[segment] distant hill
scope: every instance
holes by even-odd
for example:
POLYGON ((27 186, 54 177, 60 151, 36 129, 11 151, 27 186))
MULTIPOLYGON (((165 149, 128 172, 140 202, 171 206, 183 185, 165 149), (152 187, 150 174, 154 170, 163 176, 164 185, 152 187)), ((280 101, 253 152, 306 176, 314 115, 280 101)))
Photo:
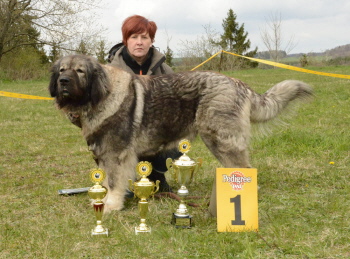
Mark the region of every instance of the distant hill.
POLYGON ((304 55, 302 54, 306 54, 309 56, 326 56, 334 58, 339 57, 350 57, 350 44, 345 44, 347 45, 338 46, 332 49, 328 50, 327 50, 324 52, 319 52, 303 53, 291 54, 287 56, 289 57, 298 57, 304 55))
POLYGON ((328 50, 324 53, 328 56, 335 57, 343 57, 350 56, 350 44, 346 44, 348 45, 339 46, 330 50, 328 50))
MULTIPOLYGON (((280 56, 284 58, 287 57, 299 57, 305 54, 309 56, 327 56, 332 58, 343 57, 350 57, 350 44, 348 44, 346 45, 338 46, 332 49, 328 50, 327 50, 324 52, 320 52, 300 53, 295 53, 286 55, 283 55, 284 51, 281 51, 282 55, 280 56)), ((257 57, 268 59, 269 59, 269 55, 268 51, 262 51, 264 52, 259 52, 257 53, 257 57)))
POLYGON ((305 54, 309 56, 324 56, 325 54, 325 52, 312 52, 308 53, 296 53, 287 55, 287 57, 299 57, 305 54))

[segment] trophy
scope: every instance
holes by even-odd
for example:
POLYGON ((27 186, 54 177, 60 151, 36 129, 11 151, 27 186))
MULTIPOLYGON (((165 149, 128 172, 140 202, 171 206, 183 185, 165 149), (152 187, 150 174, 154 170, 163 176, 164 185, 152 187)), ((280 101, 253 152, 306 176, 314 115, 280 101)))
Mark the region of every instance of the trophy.
POLYGON ((158 191, 159 187, 159 180, 157 180, 155 184, 146 177, 152 172, 152 167, 151 163, 142 161, 137 164, 136 169, 141 178, 139 181, 133 183, 131 179, 129 179, 129 188, 139 199, 138 206, 140 214, 141 221, 139 226, 135 228, 135 234, 142 233, 150 233, 151 229, 146 223, 146 219, 148 211, 148 203, 147 199, 158 191))
POLYGON ((185 204, 185 197, 188 196, 189 192, 186 186, 191 183, 194 175, 200 167, 202 163, 202 159, 198 157, 197 162, 188 157, 186 153, 190 150, 191 146, 188 140, 185 139, 180 141, 179 146, 179 151, 184 154, 178 159, 174 161, 170 158, 167 159, 166 162, 167 167, 172 176, 181 187, 177 192, 181 199, 179 206, 175 213, 173 215, 171 223, 175 225, 175 227, 180 228, 191 228, 193 224, 192 217, 188 212, 187 208, 185 204))
POLYGON ((91 171, 90 176, 91 180, 96 184, 88 190, 88 194, 90 198, 94 200, 93 206, 97 223, 96 227, 91 232, 92 236, 108 236, 108 229, 102 226, 102 219, 104 207, 104 202, 103 204, 102 199, 106 196, 107 192, 107 189, 101 185, 101 184, 105 177, 105 172, 100 169, 96 169, 91 171))

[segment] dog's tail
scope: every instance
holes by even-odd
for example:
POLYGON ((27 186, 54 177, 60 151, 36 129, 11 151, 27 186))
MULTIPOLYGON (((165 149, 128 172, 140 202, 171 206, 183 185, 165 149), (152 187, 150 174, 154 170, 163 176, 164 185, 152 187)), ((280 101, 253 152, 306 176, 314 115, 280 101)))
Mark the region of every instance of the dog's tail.
POLYGON ((253 94, 251 108, 251 122, 256 123, 266 122, 275 118, 283 111, 288 107, 289 108, 300 101, 306 101, 310 99, 313 95, 313 89, 307 84, 300 81, 292 80, 287 80, 279 83, 274 86, 265 93, 261 95, 257 94, 253 94))

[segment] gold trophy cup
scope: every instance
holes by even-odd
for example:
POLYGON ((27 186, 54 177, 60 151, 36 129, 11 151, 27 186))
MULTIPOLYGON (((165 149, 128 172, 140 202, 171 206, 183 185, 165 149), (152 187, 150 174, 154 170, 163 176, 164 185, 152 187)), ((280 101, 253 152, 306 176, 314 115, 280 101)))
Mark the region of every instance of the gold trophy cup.
POLYGON ((158 191, 159 187, 159 180, 157 180, 155 184, 146 177, 152 172, 152 167, 151 163, 142 161, 137 164, 136 169, 141 178, 139 181, 133 183, 131 179, 129 179, 129 188, 139 199, 138 206, 140 214, 141 221, 139 226, 135 228, 135 234, 142 233, 150 233, 151 229, 146 223, 146 219, 148 212, 148 203, 147 199, 158 191))
POLYGON ((105 172, 100 169, 96 169, 91 171, 90 176, 91 180, 96 184, 88 190, 88 194, 90 198, 94 200, 93 206, 97 223, 96 227, 91 232, 92 236, 108 236, 108 229, 102 226, 102 219, 104 208, 104 204, 101 200, 106 196, 107 192, 107 189, 103 186, 101 184, 105 177, 105 172))
POLYGON ((196 173, 202 164, 202 159, 198 157, 197 162, 188 157, 186 153, 190 150, 191 146, 188 140, 185 139, 180 141, 179 146, 179 151, 183 154, 179 159, 174 161, 170 158, 166 159, 166 163, 168 170, 177 183, 181 185, 180 189, 177 192, 181 199, 179 206, 175 213, 173 213, 172 222, 177 228, 191 228, 193 224, 192 217, 188 212, 185 202, 185 197, 188 196, 189 192, 186 186, 187 186, 192 182, 194 174, 196 173))

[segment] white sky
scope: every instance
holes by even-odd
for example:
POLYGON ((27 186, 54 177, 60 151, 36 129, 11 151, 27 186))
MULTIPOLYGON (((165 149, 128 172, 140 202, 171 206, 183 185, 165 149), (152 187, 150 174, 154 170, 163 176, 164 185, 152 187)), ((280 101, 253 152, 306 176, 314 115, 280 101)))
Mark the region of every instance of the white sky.
POLYGON ((108 29, 106 39, 112 44, 121 42, 121 25, 125 18, 131 15, 138 14, 156 22, 158 29, 154 45, 165 51, 168 38, 170 38, 170 48, 176 53, 181 47, 181 41, 194 41, 198 36, 206 34, 203 26, 208 25, 220 34, 223 33, 222 22, 227 16, 230 7, 236 15, 240 26, 243 22, 253 49, 256 45, 259 51, 267 50, 262 42, 260 32, 265 27, 270 16, 275 13, 280 13, 282 20, 282 30, 285 43, 293 36, 296 46, 290 53, 299 53, 320 52, 350 43, 349 31, 350 27, 350 0, 238 0, 104 0, 106 8, 102 12, 101 24, 108 29))

